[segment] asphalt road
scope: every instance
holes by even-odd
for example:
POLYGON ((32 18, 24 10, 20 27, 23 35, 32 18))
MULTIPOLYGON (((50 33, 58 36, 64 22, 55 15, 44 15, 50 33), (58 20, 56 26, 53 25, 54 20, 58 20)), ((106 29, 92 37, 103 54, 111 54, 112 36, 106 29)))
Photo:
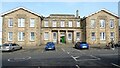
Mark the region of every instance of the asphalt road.
POLYGON ((115 49, 116 50, 108 49, 101 49, 91 48, 88 50, 79 50, 72 47, 72 45, 68 46, 70 45, 60 45, 62 46, 58 45, 60 46, 56 46, 56 50, 50 51, 46 51, 44 50, 44 46, 40 46, 36 48, 30 48, 24 49, 12 52, 6 52, 2 53, 2 68, 120 68, 120 55, 119 48, 115 49))

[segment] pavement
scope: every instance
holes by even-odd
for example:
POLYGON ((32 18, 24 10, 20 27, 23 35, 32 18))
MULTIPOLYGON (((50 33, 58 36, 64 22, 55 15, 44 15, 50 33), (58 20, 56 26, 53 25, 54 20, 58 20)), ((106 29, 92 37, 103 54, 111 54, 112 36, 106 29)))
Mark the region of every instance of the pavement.
POLYGON ((110 49, 98 48, 91 48, 87 50, 82 50, 73 48, 74 44, 58 44, 60 45, 56 45, 56 50, 46 51, 44 49, 45 45, 37 46, 23 47, 23 49, 21 50, 16 51, 12 52, 3 52, 2 55, 2 68, 120 68, 120 54, 119 50, 120 48, 116 48, 115 50, 110 49))

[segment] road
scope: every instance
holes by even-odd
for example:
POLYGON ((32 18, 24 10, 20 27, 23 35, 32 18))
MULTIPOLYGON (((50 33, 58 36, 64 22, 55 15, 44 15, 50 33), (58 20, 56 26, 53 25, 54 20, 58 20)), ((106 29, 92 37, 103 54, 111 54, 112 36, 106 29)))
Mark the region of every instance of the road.
POLYGON ((3 52, 2 55, 2 68, 7 68, 5 67, 10 68, 120 68, 120 59, 119 48, 115 49, 116 50, 106 49, 101 49, 91 48, 88 50, 81 50, 73 48, 73 45, 60 45, 62 46, 58 45, 60 46, 56 46, 56 50, 50 51, 46 51, 44 50, 44 46, 40 46, 36 48, 30 48, 29 50, 29 48, 16 51, 12 52, 3 52))

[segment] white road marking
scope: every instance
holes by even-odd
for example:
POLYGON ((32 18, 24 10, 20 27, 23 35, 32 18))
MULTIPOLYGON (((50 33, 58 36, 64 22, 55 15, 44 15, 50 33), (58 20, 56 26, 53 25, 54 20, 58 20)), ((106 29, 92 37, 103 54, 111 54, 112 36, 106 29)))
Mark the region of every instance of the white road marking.
POLYGON ((67 54, 70 54, 70 52, 67 52, 67 54))
MULTIPOLYGON (((14 60, 22 59, 27 60, 31 59, 31 57, 27 57, 29 58, 13 58, 14 60)), ((8 60, 9 62, 13 62, 11 60, 13 59, 11 58, 9 58, 8 60)))
POLYGON ((95 56, 91 55, 90 56, 99 60, 101 59, 95 56))
POLYGON ((76 57, 77 58, 80 56, 75 57, 71 56, 75 61, 77 61, 76 57))
POLYGON ((66 51, 62 48, 60 48, 63 50, 64 53, 66 51))
POLYGON ((100 54, 98 55, 105 56, 115 55, 119 55, 116 53, 114 54, 100 54))
POLYGON ((76 60, 79 61, 84 61, 95 60, 99 60, 97 59, 82 59, 80 60, 76 60))
POLYGON ((112 63, 111 64, 117 67, 120 67, 119 65, 112 63))
POLYGON ((44 51, 45 50, 42 50, 42 54, 44 51))
POLYGON ((80 68, 79 65, 76 65, 77 68, 80 68))

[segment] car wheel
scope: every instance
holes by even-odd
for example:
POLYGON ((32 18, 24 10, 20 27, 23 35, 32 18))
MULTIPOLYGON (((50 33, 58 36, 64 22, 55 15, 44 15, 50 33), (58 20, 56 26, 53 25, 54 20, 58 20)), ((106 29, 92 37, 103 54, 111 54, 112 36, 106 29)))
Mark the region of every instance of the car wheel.
POLYGON ((22 49, 22 47, 19 48, 22 49))
POLYGON ((12 48, 11 52, 15 51, 14 50, 14 48, 12 48))

